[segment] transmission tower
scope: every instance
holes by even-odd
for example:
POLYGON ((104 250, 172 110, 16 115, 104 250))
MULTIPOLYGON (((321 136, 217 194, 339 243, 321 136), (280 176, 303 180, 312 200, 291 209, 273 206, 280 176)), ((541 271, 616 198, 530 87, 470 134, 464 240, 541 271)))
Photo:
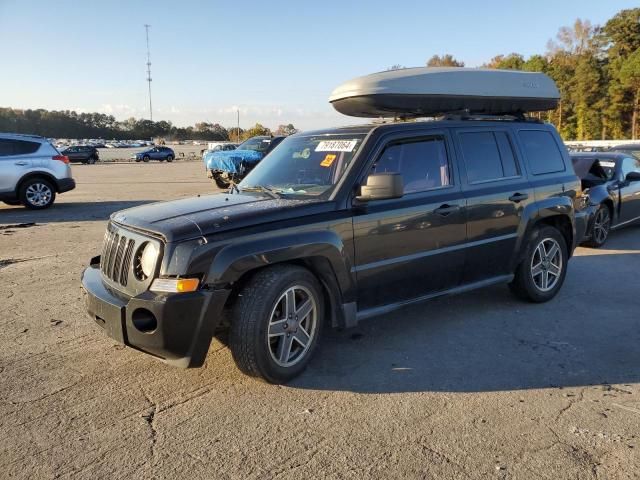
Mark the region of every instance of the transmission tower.
POLYGON ((144 25, 146 32, 147 59, 147 77, 149 98, 149 102, 150 120, 153 121, 152 105, 151 86, 151 80, 152 82, 151 73, 150 51, 149 42, 149 29, 152 25, 146 24, 144 25))

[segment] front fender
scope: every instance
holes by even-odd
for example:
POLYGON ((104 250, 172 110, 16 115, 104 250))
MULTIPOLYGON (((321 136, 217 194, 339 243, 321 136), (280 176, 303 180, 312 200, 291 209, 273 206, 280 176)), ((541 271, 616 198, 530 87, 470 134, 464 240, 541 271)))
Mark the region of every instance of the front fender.
POLYGON ((213 285, 227 285, 236 282, 246 273, 259 268, 287 261, 321 259, 327 260, 333 272, 336 282, 345 302, 355 300, 355 286, 351 273, 351 261, 342 239, 337 233, 331 230, 320 230, 310 232, 290 234, 229 245, 221 249, 215 257, 206 277, 206 283, 213 285))

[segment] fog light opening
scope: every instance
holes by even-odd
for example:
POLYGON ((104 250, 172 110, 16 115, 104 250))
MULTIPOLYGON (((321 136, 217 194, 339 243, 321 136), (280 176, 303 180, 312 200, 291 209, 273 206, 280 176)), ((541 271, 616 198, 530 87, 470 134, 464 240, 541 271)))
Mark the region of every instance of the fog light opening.
POLYGON ((135 328, 140 331, 144 333, 151 333, 156 330, 157 326, 157 320, 153 314, 153 313, 148 310, 143 308, 139 308, 134 311, 132 315, 132 322, 135 328))

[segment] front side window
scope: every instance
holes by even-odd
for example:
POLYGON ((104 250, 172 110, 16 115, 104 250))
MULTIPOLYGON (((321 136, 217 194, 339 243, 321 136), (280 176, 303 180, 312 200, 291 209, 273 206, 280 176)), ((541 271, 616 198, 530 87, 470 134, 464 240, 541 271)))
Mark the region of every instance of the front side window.
POLYGON ((625 157, 622 161, 621 167, 622 177, 623 181, 626 178, 627 174, 632 172, 636 172, 640 173, 640 160, 630 157, 625 157))
POLYGON ((251 150, 263 153, 267 151, 271 142, 271 138, 259 138, 255 137, 250 139, 249 139, 241 144, 238 148, 238 150, 251 150))
POLYGON ((494 132, 488 131, 460 133, 459 137, 469 183, 476 183, 515 177, 519 175, 518 169, 510 142, 505 131, 494 132))
POLYGON ((550 132, 539 130, 524 130, 519 132, 519 137, 522 143, 529 165, 530 171, 535 175, 559 172, 565 170, 564 162, 561 153, 553 136, 550 132))
POLYGON ((432 137, 395 142, 386 147, 372 168, 372 173, 396 172, 402 175, 405 194, 419 192, 451 185, 450 176, 450 171, 444 136, 437 135, 432 137))
MULTIPOLYGON (((270 152, 243 180, 238 186, 240 190, 250 190, 259 187, 265 187, 281 196, 300 196, 328 197, 350 164, 365 138, 365 134, 328 134, 313 136, 295 136, 287 138, 270 152)), ((244 144, 237 148, 242 149, 244 144)))

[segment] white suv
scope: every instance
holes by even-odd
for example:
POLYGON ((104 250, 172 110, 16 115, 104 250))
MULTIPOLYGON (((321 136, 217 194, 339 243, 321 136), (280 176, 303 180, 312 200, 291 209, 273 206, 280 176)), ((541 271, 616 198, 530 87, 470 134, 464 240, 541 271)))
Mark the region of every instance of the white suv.
POLYGON ((57 193, 62 193, 75 188, 75 182, 72 176, 68 158, 62 155, 43 137, 29 135, 0 133, 0 200, 10 205, 17 205, 21 204, 28 208, 35 209, 42 209, 47 208, 53 204, 57 193))

